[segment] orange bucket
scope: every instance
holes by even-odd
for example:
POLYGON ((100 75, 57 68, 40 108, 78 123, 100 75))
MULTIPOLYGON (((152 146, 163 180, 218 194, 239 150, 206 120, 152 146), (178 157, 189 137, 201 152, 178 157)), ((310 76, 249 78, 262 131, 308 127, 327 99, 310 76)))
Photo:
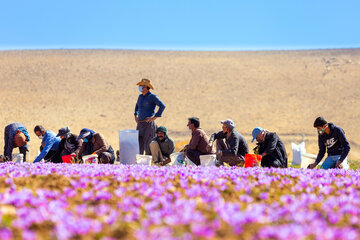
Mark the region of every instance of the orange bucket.
POLYGON ((261 161, 262 157, 261 155, 253 154, 245 154, 245 168, 258 166, 261 161))
POLYGON ((72 161, 71 161, 73 157, 72 155, 65 155, 61 157, 63 158, 62 159, 63 163, 72 163, 72 161))

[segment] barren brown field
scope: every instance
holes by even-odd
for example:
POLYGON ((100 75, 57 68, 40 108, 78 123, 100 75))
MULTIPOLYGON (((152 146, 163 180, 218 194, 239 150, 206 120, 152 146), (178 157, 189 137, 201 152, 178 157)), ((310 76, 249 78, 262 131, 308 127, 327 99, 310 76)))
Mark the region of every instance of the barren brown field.
POLYGON ((232 118, 237 125, 237 129, 249 142, 249 147, 253 148, 256 144, 250 143, 252 128, 259 126, 277 132, 286 144, 287 152, 291 153, 290 141, 299 142, 305 138, 308 152, 317 154, 317 136, 313 126, 314 119, 318 116, 322 116, 344 129, 351 145, 350 159, 360 159, 360 49, 342 49, 336 50, 224 52, 184 52, 109 50, 58 50, 0 51, 0 150, 2 154, 4 142, 3 129, 9 123, 20 122, 26 125, 31 135, 31 157, 33 161, 41 141, 33 133, 34 126, 40 124, 56 133, 60 127, 69 126, 75 134, 85 127, 104 134, 114 149, 118 149, 118 129, 132 129, 136 127, 133 114, 136 101, 139 94, 136 84, 143 77, 150 78, 155 88, 154 92, 163 100, 166 106, 163 116, 157 120, 157 124, 167 126, 170 136, 179 142, 189 139, 190 134, 186 126, 188 116, 198 116, 201 121, 201 127, 209 134, 221 129, 220 119, 232 118))

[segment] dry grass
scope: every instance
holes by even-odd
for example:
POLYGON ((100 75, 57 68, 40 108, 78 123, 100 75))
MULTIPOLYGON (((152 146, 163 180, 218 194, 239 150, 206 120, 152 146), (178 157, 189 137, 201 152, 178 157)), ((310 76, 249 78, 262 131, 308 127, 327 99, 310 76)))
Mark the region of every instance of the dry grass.
MULTIPOLYGON (((118 148, 118 129, 134 129, 136 125, 133 116, 134 106, 139 94, 135 85, 142 77, 150 78, 155 88, 154 92, 167 104, 163 117, 157 120, 157 125, 165 125, 169 131, 169 135, 177 141, 188 140, 190 134, 186 128, 187 118, 191 116, 199 116, 202 127, 208 134, 221 129, 220 119, 232 118, 236 122, 238 131, 244 135, 249 142, 252 129, 257 126, 262 126, 279 134, 286 144, 288 152, 291 152, 290 141, 300 142, 304 133, 308 152, 317 153, 316 133, 312 126, 314 119, 320 114, 344 129, 352 147, 350 159, 360 159, 360 144, 358 132, 360 128, 360 49, 346 49, 342 50, 245 52, 175 52, 95 50, 0 51, 0 102, 1 110, 0 127, 4 128, 8 123, 21 122, 27 126, 31 134, 32 157, 41 143, 32 132, 35 125, 40 124, 53 131, 68 125, 76 134, 84 127, 91 128, 104 134, 114 148, 118 148)), ((4 146, 2 129, 0 135, 0 146, 4 146)), ((249 147, 253 148, 253 144, 249 143, 249 147)))

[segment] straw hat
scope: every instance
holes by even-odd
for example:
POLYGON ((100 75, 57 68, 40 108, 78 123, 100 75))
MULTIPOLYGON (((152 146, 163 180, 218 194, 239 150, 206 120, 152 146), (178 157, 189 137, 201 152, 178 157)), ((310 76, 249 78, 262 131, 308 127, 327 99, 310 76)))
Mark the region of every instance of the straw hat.
POLYGON ((152 85, 151 86, 151 81, 148 79, 143 78, 145 79, 143 79, 135 85, 146 86, 150 88, 150 89, 154 89, 152 85))

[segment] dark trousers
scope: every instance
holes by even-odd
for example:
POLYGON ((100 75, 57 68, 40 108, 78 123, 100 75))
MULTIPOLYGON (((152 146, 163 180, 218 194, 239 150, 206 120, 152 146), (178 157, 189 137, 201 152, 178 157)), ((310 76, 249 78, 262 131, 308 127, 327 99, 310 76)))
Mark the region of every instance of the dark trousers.
MULTIPOLYGON (((244 158, 241 156, 229 154, 230 155, 227 155, 217 156, 218 163, 219 165, 223 165, 224 162, 230 165, 231 166, 235 166, 239 165, 244 164, 244 158)), ((224 150, 228 150, 228 148, 226 144, 225 143, 224 139, 217 139, 216 142, 216 149, 221 151, 224 150)))
POLYGON ((55 155, 56 153, 56 151, 52 150, 50 150, 44 158, 44 161, 47 162, 51 159, 51 157, 55 155))
POLYGON ((140 154, 144 154, 144 150, 146 155, 151 155, 150 147, 149 146, 152 140, 156 135, 156 125, 154 121, 149 123, 147 122, 138 122, 137 127, 138 132, 139 130, 139 148, 140 154))
POLYGON ((29 150, 25 147, 19 147, 19 151, 22 155, 23 153, 23 161, 26 162, 26 152, 29 150))
POLYGON ((200 155, 206 155, 206 153, 203 153, 197 150, 193 150, 188 149, 185 153, 188 158, 195 164, 198 166, 201 164, 200 161, 200 155))

